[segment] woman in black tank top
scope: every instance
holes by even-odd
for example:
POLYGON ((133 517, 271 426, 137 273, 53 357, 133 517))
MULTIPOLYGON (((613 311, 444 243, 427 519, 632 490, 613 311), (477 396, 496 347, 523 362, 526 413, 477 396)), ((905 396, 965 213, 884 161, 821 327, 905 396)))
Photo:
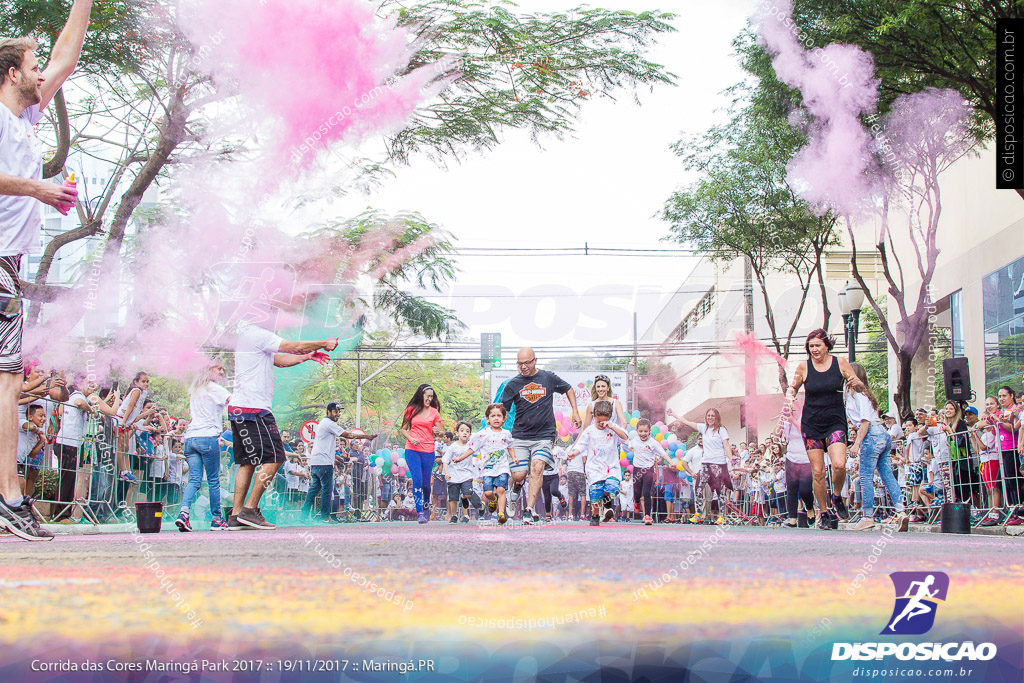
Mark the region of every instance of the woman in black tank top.
POLYGON ((819 528, 828 529, 837 516, 848 520, 849 513, 839 494, 846 479, 847 439, 848 425, 844 402, 844 386, 848 384, 857 390, 859 384, 847 359, 829 354, 834 346, 834 340, 824 329, 816 329, 808 335, 805 345, 809 359, 798 366, 787 392, 787 399, 791 402, 802 385, 806 391, 801 421, 801 428, 812 470, 814 495, 820 509, 819 528), (824 456, 827 451, 832 465, 833 475, 833 493, 830 507, 827 497, 826 477, 824 456))

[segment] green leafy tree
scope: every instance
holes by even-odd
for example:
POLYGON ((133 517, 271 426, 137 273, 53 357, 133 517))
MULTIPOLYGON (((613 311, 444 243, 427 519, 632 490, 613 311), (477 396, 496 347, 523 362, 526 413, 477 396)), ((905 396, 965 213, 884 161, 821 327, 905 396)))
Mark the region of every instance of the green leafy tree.
MULTIPOLYGON (((735 98, 729 122, 672 145, 687 170, 700 174, 696 182, 671 194, 661 216, 671 224, 670 240, 694 245, 698 252, 713 260, 732 260, 739 256, 746 257, 764 303, 767 323, 775 350, 784 360, 789 358, 794 334, 812 286, 818 285, 825 327, 830 317, 821 262, 826 250, 838 243, 835 214, 814 215, 787 180, 786 165, 806 140, 804 135, 790 126, 787 117, 790 104, 787 91, 775 80, 768 63, 752 54, 744 61, 744 68, 761 77, 758 85, 739 84, 730 89, 735 98), (778 319, 768 287, 768 278, 779 272, 794 275, 801 290, 801 303, 790 320, 778 319)), ((779 383, 784 388, 787 384, 785 368, 779 363, 779 383)))

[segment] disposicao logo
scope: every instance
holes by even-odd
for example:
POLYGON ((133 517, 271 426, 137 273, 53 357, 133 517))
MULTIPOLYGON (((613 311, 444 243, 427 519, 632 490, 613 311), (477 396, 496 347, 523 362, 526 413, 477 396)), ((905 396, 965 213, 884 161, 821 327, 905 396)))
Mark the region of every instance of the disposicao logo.
POLYGON ((896 593, 895 605, 887 625, 881 632, 882 635, 920 635, 928 632, 934 624, 939 600, 945 602, 949 586, 949 576, 942 572, 895 572, 890 574, 896 593))
MULTIPOLYGON (((895 572, 889 575, 895 587, 895 603, 892 613, 880 635, 923 635, 933 627, 939 602, 946 601, 950 581, 947 573, 936 572, 895 572)), ((832 660, 880 660, 888 656, 894 656, 900 660, 986 661, 995 658, 998 648, 992 643, 975 644, 971 641, 961 642, 929 642, 919 643, 903 642, 833 643, 832 660)))

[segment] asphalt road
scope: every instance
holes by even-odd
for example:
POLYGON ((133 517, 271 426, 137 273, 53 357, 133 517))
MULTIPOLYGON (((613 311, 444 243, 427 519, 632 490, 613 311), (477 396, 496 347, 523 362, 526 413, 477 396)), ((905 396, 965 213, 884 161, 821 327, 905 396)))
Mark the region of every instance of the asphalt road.
MULTIPOLYGON (((622 644, 636 655, 638 645, 661 648, 698 643, 746 643, 755 638, 785 639, 801 652, 812 654, 825 639, 877 637, 894 605, 890 571, 944 571, 951 576, 950 592, 931 636, 956 633, 975 624, 1000 638, 1024 637, 1020 606, 1024 600, 1024 539, 1006 537, 868 533, 633 524, 487 527, 433 523, 421 526, 412 523, 352 524, 255 531, 68 536, 46 543, 28 543, 0 537, 0 680, 10 680, 32 661, 71 652, 81 659, 113 657, 120 661, 156 656, 185 662, 201 654, 218 657, 367 654, 375 658, 430 657, 459 643, 512 666, 523 666, 518 654, 540 645, 556 649, 536 657, 533 667, 595 640, 622 644)), ((465 661, 449 652, 445 660, 453 678, 476 680, 462 669, 476 654, 465 652, 465 661)), ((250 680, 281 680, 255 672, 250 680)))

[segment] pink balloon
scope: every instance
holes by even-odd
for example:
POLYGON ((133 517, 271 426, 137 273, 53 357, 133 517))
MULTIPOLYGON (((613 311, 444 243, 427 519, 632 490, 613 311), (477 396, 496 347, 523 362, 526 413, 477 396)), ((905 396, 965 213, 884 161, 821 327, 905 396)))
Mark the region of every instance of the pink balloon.
POLYGON ((630 464, 631 465, 627 465, 626 468, 628 471, 632 473, 634 469, 634 466, 630 464))
POLYGON ((390 458, 392 463, 397 463, 399 459, 399 458, 398 454, 394 453, 390 456, 390 458))
POLYGON ((627 458, 623 457, 621 458, 620 459, 620 465, 624 467, 628 466, 629 462, 627 458))

